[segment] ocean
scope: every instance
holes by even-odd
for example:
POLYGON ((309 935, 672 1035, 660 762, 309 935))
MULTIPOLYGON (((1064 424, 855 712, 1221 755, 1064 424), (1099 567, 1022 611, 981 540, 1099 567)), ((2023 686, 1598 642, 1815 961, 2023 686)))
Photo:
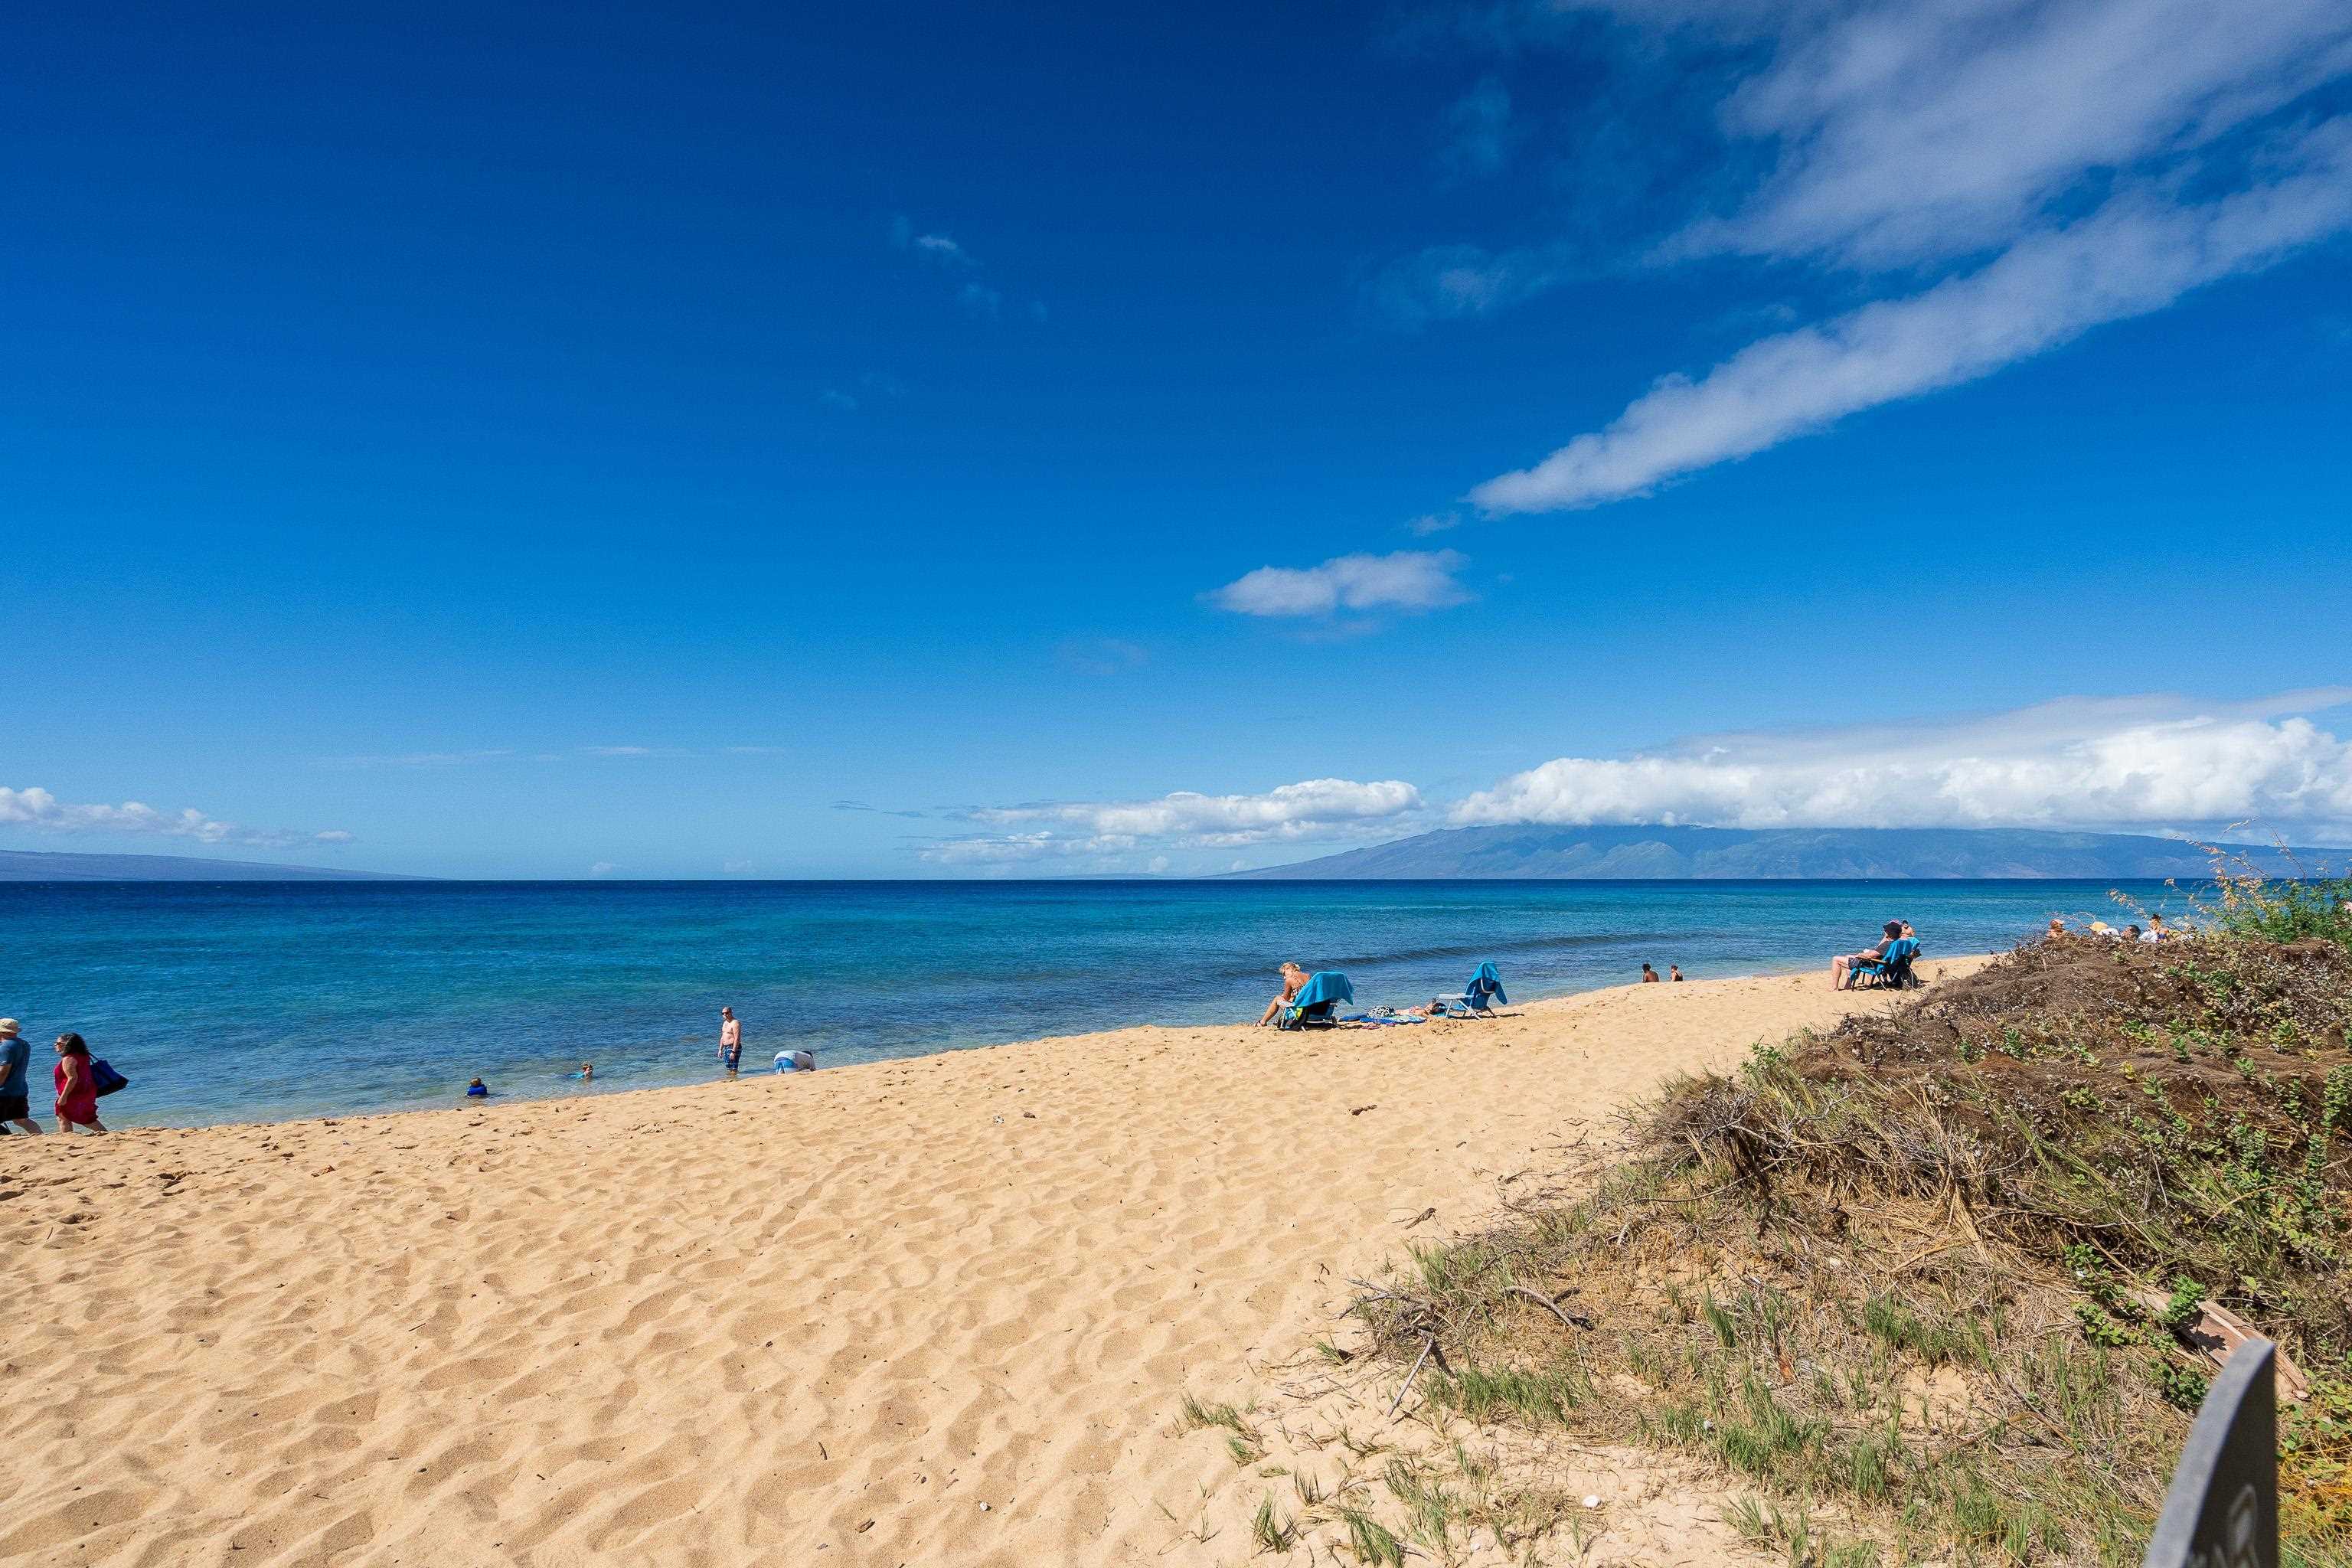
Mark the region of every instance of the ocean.
MULTIPOLYGON (((1461 987, 1480 960, 1496 960, 1515 1002, 1634 981, 1643 960, 1693 978, 1825 966, 1829 954, 1866 945, 1887 918, 1909 918, 1932 957, 2004 949, 2043 927, 2051 914, 2125 921, 2104 882, 1059 882, 137 883, 8 884, 0 890, 0 1016, 18 1017, 35 1046, 35 1110, 46 1119, 48 1043, 76 1029, 133 1082, 101 1108, 110 1125, 191 1125, 449 1106, 478 1074, 500 1099, 597 1092, 697 1081, 714 1076, 719 1006, 730 1005, 744 1022, 746 1069, 764 1071, 783 1047, 812 1048, 825 1067, 1143 1023, 1254 1021, 1276 988, 1280 960, 1347 972, 1360 1005, 1409 1005, 1461 987), (583 1059, 595 1062, 593 1086, 569 1077, 583 1059)), ((2183 896, 2159 884, 2124 883, 2119 889, 2146 907, 2180 913, 2183 896)))

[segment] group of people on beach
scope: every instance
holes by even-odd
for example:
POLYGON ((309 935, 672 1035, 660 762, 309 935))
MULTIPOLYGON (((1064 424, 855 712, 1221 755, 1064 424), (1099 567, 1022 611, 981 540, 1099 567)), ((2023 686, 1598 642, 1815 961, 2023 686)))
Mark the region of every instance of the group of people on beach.
MULTIPOLYGON (((743 1044, 742 1025, 728 1005, 719 1009, 720 1020, 718 1050, 718 1061, 727 1079, 739 1077, 743 1044)), ((814 1051, 803 1047, 786 1047, 774 1053, 774 1072, 814 1071, 817 1065, 814 1051)), ((584 1082, 595 1079, 594 1063, 585 1060, 568 1077, 584 1082)), ((483 1098, 490 1093, 483 1079, 478 1076, 467 1084, 465 1093, 468 1098, 483 1098)))
MULTIPOLYGON (((54 1108, 59 1132, 69 1133, 78 1128, 89 1132, 105 1132, 97 1110, 98 1086, 89 1048, 80 1034, 68 1031, 54 1042, 57 1059, 53 1071, 54 1108)), ((23 1037, 19 1020, 0 1017, 0 1127, 17 1135, 38 1135, 44 1131, 30 1114, 30 1042, 23 1037)))
MULTIPOLYGON (((1280 991, 1270 1000, 1255 1026, 1261 1027, 1272 1026, 1285 1007, 1292 1004, 1311 977, 1310 973, 1294 961, 1286 961, 1277 968, 1282 984, 1280 991)), ((1406 1009, 1393 1016, 1404 1018, 1444 1016, 1450 1008, 1449 999, 1438 998, 1423 1006, 1406 1009)), ((1642 983, 1683 982, 1685 977, 1677 963, 1670 963, 1668 976, 1659 975, 1651 962, 1642 963, 1642 983)))
MULTIPOLYGON (((2140 943, 2154 943, 2172 940, 2176 933, 2167 930, 2161 912, 2148 915, 2149 925, 2145 929, 2137 922, 2129 923, 2118 931, 2101 921, 2091 921, 2085 929, 2086 934, 2140 943)), ((2068 934, 2064 918, 2054 916, 2051 919, 2044 940, 2057 940, 2068 934)))

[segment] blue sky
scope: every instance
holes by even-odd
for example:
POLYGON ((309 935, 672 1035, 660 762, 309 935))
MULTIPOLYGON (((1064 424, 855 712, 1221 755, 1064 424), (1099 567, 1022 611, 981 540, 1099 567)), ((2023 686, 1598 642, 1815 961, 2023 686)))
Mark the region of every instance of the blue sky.
POLYGON ((2298 838, 2352 840, 2352 638, 2343 627, 2352 550, 2352 19, 2335 3, 2264 0, 2223 18, 2177 0, 1757 6, 1732 0, 1505 4, 1389 8, 811 7, 761 20, 715 11, 68 7, 7 20, 9 246, 0 252, 0 499, 8 542, 0 847, 215 854, 457 876, 966 875, 1223 870, 1458 822, 1681 821, 2186 827, 2250 816, 2298 838))

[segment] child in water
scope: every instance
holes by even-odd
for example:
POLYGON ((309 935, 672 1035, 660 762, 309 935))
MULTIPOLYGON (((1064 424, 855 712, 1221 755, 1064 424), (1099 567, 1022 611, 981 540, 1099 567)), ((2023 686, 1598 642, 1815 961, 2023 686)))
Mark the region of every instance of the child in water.
POLYGON ((466 1096, 471 1098, 487 1097, 489 1092, 481 1078, 477 1077, 471 1079, 465 1091, 466 1096))

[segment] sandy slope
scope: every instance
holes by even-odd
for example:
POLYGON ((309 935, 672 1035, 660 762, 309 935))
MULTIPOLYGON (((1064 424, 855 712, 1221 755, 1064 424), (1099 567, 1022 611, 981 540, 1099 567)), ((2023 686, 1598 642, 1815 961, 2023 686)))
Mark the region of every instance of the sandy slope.
POLYGON ((277 1126, 1 1141, 0 1559, 42 1563, 1121 1563, 1238 1561, 1241 1546, 1184 1537, 1233 1466, 1170 1433, 1180 1389, 1226 1389, 1321 1332, 1348 1273, 1373 1268, 1427 1206, 1419 1239, 1475 1220, 1506 1174, 1532 1166, 1665 1072, 1732 1061, 1751 1043, 1878 1003, 1790 976, 1612 990, 1517 1009, 1507 1020, 1300 1037, 1237 1029, 1143 1028, 730 1085, 277 1126))

